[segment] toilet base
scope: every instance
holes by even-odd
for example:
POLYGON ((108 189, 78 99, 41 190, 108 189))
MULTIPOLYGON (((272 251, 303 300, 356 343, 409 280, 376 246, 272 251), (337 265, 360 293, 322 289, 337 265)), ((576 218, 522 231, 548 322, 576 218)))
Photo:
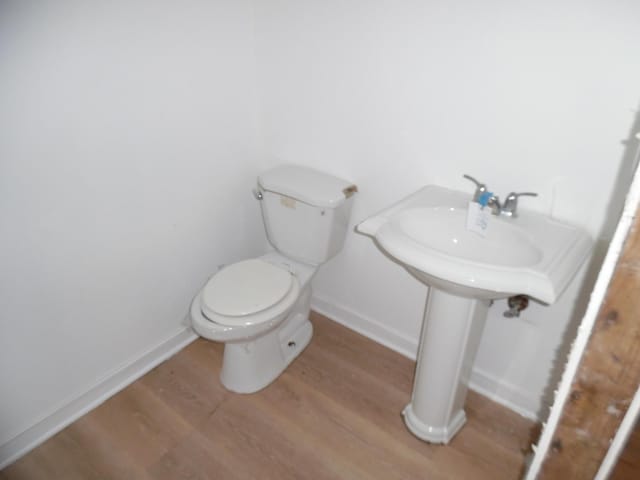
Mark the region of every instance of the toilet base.
POLYGON ((225 388, 236 393, 254 393, 264 388, 274 381, 286 368, 304 349, 309 343, 313 334, 313 328, 309 318, 311 290, 307 286, 302 293, 296 305, 285 321, 277 328, 265 335, 247 342, 237 343, 225 343, 223 361, 220 379, 225 388))

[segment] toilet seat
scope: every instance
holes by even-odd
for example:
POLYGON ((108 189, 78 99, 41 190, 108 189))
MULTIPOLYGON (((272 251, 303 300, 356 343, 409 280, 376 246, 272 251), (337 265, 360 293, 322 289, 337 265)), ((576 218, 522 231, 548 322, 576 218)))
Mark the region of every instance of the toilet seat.
POLYGON ((288 312, 298 298, 300 289, 298 280, 291 272, 258 258, 242 261, 227 267, 212 277, 207 283, 201 292, 200 299, 200 310, 205 318, 221 326, 230 327, 248 327, 270 322, 279 321, 282 314, 288 312))

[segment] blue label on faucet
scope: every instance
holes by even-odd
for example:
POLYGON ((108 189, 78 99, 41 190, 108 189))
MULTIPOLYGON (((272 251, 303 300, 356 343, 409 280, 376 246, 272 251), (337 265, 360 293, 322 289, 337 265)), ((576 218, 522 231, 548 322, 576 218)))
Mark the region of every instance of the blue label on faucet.
POLYGON ((492 192, 484 191, 478 198, 478 203, 483 207, 487 206, 488 202, 493 195, 493 193, 492 192))

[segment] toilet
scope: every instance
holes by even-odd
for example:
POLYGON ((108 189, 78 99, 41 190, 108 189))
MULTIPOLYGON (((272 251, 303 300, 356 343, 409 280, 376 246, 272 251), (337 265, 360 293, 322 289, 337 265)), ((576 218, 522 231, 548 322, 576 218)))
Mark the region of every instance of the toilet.
POLYGON ((220 380, 228 390, 240 393, 252 393, 264 388, 277 378, 310 342, 313 331, 309 318, 311 294, 311 281, 319 266, 331 259, 341 250, 346 236, 356 186, 347 181, 310 168, 293 165, 283 165, 259 174, 255 196, 260 202, 263 220, 269 242, 275 250, 260 257, 244 260, 228 266, 213 275, 193 300, 190 310, 192 326, 201 337, 225 344, 220 380))

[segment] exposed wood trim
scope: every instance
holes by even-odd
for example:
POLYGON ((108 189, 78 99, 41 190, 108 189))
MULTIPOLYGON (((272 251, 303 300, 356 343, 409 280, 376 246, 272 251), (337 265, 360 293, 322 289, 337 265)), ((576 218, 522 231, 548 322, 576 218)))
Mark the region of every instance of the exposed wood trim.
POLYGON ((637 315, 640 310, 640 218, 636 216, 627 238, 620 258, 616 266, 603 303, 600 308, 593 331, 573 382, 569 399, 564 408, 549 451, 543 465, 540 478, 594 478, 609 448, 610 442, 614 436, 633 398, 640 380, 640 324, 637 315))
POLYGON ((636 319, 636 312, 640 311, 640 220, 636 214, 640 196, 640 178, 637 170, 624 210, 601 271, 569 359, 550 417, 526 478, 558 478, 562 475, 572 478, 593 478, 608 451, 610 442, 621 422, 640 381, 640 323, 636 319))
POLYGON ((635 396, 605 457, 594 480, 606 480, 613 472, 614 478, 625 478, 620 473, 621 468, 628 469, 639 464, 636 460, 632 466, 627 465, 630 459, 638 459, 638 451, 640 451, 640 442, 633 440, 637 438, 640 439, 640 432, 636 425, 639 418, 640 410, 640 387, 636 392, 635 396), (623 464, 619 466, 618 462, 621 458, 623 464))
MULTIPOLYGON (((591 334, 604 306, 605 298, 609 291, 615 271, 623 252, 623 248, 637 220, 638 206, 640 202, 640 170, 638 166, 640 159, 640 148, 635 148, 631 167, 634 172, 632 181, 626 197, 622 213, 617 222, 615 232, 609 244, 608 250, 592 292, 588 306, 572 346, 562 378, 557 389, 554 403, 537 445, 533 445, 534 454, 525 475, 526 480, 536 480, 548 458, 556 439, 556 433, 565 415, 565 408, 569 401, 575 379, 579 377, 579 369, 582 365, 583 356, 591 339, 591 334)), ((640 132, 632 136, 640 141, 640 132)), ((609 455, 617 453, 611 451, 609 455)))

